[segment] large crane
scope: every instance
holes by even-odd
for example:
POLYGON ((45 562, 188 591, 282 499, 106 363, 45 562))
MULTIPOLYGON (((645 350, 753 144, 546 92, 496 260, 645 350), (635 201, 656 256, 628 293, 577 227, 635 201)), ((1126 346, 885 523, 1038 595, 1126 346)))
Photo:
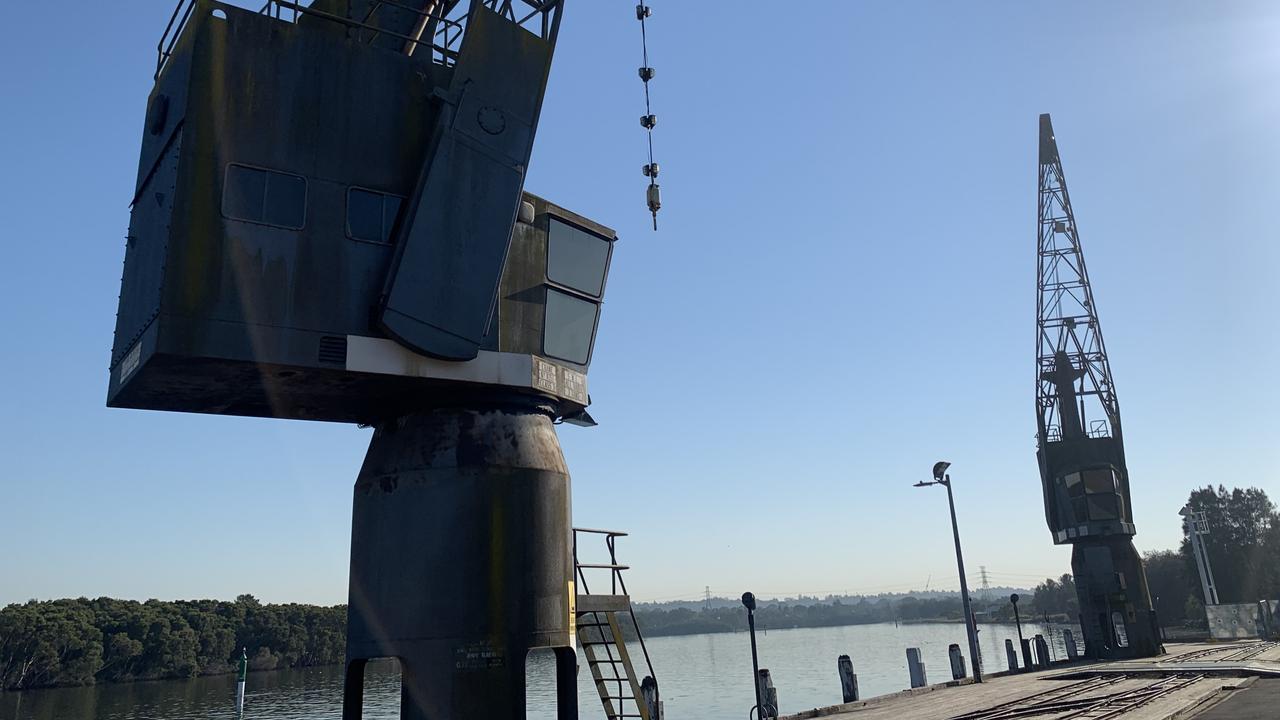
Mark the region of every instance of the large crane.
POLYGON ((1145 657, 1162 653, 1155 616, 1142 563, 1131 539, 1136 532, 1133 521, 1129 477, 1125 460, 1119 405, 1050 116, 1044 113, 1039 121, 1038 228, 1036 399, 1039 461, 1047 521, 1055 543, 1073 545, 1072 564, 1087 655, 1094 657, 1145 657))
MULTIPOLYGON (((580 610, 574 542, 569 474, 554 424, 591 425, 587 378, 616 235, 610 228, 523 190, 563 10, 563 0, 268 0, 257 10, 215 0, 179 0, 160 42, 134 189, 108 390, 111 407, 367 424, 375 430, 354 487, 343 719, 360 720, 366 662, 391 656, 400 660, 402 720, 525 717, 528 653, 548 649, 555 657, 557 718, 577 718, 577 626, 579 614, 607 617, 612 641, 586 653, 621 652, 625 661, 607 661, 630 691, 600 692, 608 714, 654 720, 661 705, 652 676, 640 684, 612 619, 630 600, 610 595, 580 610)), ((649 155, 649 212, 657 212, 656 164, 649 155)), ((646 105, 642 126, 651 132, 656 120, 646 105)))

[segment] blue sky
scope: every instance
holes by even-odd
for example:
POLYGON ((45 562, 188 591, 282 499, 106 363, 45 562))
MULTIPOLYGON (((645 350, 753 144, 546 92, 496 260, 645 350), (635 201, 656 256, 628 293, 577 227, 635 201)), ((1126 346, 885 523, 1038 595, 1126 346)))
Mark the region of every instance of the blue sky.
MULTIPOLYGON (((1034 451, 1033 370, 1036 142, 1037 114, 1052 112, 1123 410, 1140 550, 1172 548, 1181 537, 1176 513, 1191 488, 1209 483, 1256 485, 1280 497, 1280 439, 1276 284, 1280 150, 1280 6, 1269 2, 797 2, 779 17, 776 3, 655 0, 650 32, 656 138, 665 203, 656 235, 644 210, 639 31, 629 1, 569 2, 527 188, 620 231, 590 379, 597 429, 562 428, 561 439, 573 474, 576 524, 631 530, 622 547, 634 596, 648 600, 717 595, 884 591, 957 586, 942 489, 912 489, 937 459, 951 460, 970 575, 986 565, 994 582, 1014 585, 1069 571, 1069 549, 1052 547, 1043 516, 1034 451)), ((8 12, 16 34, 0 47, 0 140, 8 172, 0 175, 7 252, 0 416, 0 603, 58 596, 229 597, 247 591, 269 601, 345 602, 351 490, 370 432, 350 426, 105 409, 107 369, 130 198, 156 43, 173 3, 126 0, 65 6, 22 2, 8 12)))

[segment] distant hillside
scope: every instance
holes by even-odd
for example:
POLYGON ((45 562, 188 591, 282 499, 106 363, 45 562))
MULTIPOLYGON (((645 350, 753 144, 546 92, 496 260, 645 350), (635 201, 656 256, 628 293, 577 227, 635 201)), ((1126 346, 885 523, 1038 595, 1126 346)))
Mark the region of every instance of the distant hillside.
MULTIPOLYGON (((758 598, 759 605, 828 605, 838 602, 848 605, 864 601, 874 603, 912 597, 918 599, 958 598, 958 591, 923 590, 898 593, 882 593, 874 595, 852 595, 800 596, 768 599, 758 598)), ((676 600, 656 602, 635 602, 637 610, 671 610, 675 609, 700 610, 709 605, 711 609, 730 608, 742 608, 739 597, 713 597, 708 601, 704 599, 694 600, 676 600)), ((1029 597, 1033 595, 1033 590, 1004 586, 983 589, 970 589, 973 600, 1006 601, 1010 594, 1015 593, 1029 597)))
MULTIPOLYGON (((962 603, 958 592, 929 591, 916 593, 897 593, 872 596, 852 596, 804 597, 758 600, 757 625, 769 629, 805 627, 826 627, 887 622, 962 621, 962 603)), ((746 631, 746 613, 738 599, 712 598, 709 609, 704 602, 678 601, 658 603, 636 603, 635 610, 637 621, 646 637, 657 636, 746 631)), ((1028 619, 1035 611, 1032 601, 1033 593, 1025 589, 1001 587, 971 594, 975 615, 988 622, 1013 621, 1013 610, 1007 599, 1015 591, 1028 599, 1022 609, 1028 619)))

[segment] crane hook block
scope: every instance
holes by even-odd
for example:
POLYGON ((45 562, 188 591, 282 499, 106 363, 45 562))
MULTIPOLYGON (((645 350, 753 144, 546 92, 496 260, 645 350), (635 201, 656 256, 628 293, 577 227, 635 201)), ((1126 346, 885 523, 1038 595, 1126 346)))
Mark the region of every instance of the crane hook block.
POLYGON ((645 177, 655 178, 658 176, 660 168, 659 163, 653 163, 647 164, 642 167, 642 172, 645 177))
POLYGON ((647 204, 651 212, 655 213, 661 208, 660 187, 657 183, 651 183, 648 187, 646 195, 647 204))
POLYGON ((657 214, 661 206, 660 190, 659 185, 651 181, 646 193, 646 197, 648 208, 652 215, 654 232, 657 230, 657 214))
POLYGON ((638 71, 640 79, 646 83, 653 79, 655 75, 655 70, 651 67, 640 67, 638 71))
POLYGON ((636 14, 637 20, 643 21, 646 18, 651 17, 651 9, 643 4, 638 4, 636 7, 636 14))
POLYGON ((643 128, 651 130, 656 126, 657 118, 655 114, 650 114, 642 116, 641 115, 640 122, 643 128))

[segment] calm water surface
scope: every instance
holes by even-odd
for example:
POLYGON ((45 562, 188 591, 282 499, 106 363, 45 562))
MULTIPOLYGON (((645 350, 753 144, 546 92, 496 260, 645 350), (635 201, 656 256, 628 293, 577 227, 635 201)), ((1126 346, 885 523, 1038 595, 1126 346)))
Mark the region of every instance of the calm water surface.
MULTIPOLYGON (((835 659, 843 653, 852 656, 863 698, 899 691, 909 686, 904 649, 912 645, 922 650, 930 683, 950 680, 947 646, 955 642, 968 652, 963 624, 893 624, 771 630, 758 636, 761 666, 771 669, 783 714, 841 702, 835 659)), ((228 675, 184 681, 161 681, 0 694, 0 720, 234 720, 235 676, 228 675)), ((672 720, 742 720, 753 703, 749 638, 744 632, 652 638, 647 644, 658 675, 667 715, 672 720)), ((250 674, 243 720, 338 720, 341 711, 341 668, 327 667, 250 674)), ((371 720, 398 720, 399 677, 395 663, 372 663, 366 674, 365 717, 371 720)), ((529 719, 554 720, 553 667, 549 656, 534 655, 530 660, 529 719)), ((985 667, 990 671, 1005 669, 1004 639, 1018 639, 1014 625, 980 625, 980 640, 985 667)), ((585 666, 579 674, 580 718, 602 719, 604 714, 585 666)), ((1024 635, 1049 634, 1044 625, 1025 623, 1024 635)), ((1064 657, 1060 627, 1052 627, 1058 657, 1064 657)), ((638 660, 641 652, 635 646, 631 656, 638 660)))

